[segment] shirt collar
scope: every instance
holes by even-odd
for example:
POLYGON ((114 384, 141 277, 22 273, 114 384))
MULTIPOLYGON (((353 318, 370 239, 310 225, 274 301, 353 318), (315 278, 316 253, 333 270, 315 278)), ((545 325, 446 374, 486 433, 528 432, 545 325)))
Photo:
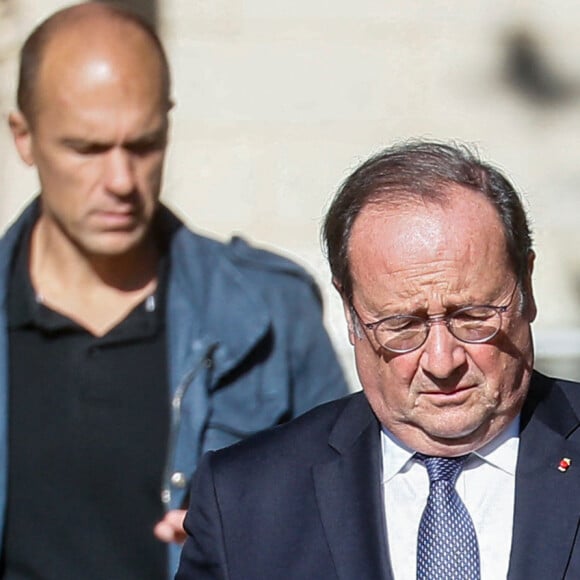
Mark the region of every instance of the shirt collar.
MULTIPOLYGON (((518 415, 510 424, 493 439, 481 448, 474 452, 468 463, 485 462, 511 475, 515 475, 519 442, 519 430, 520 416, 518 415)), ((415 451, 407 446, 393 435, 386 427, 382 426, 381 431, 381 442, 383 461, 383 482, 388 481, 399 473, 404 473, 410 469, 415 451)))
POLYGON ((507 428, 500 432, 497 436, 484 446, 473 453, 479 459, 511 475, 515 476, 519 444, 519 438, 520 414, 509 424, 507 428))

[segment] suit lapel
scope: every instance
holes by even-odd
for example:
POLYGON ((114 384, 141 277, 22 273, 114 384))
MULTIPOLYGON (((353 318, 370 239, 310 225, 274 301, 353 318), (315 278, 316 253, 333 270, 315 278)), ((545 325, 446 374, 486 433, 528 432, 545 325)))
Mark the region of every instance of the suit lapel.
POLYGON ((523 413, 517 468, 513 535, 508 580, 555 579, 564 578, 578 530, 580 509, 580 445, 577 439, 570 437, 579 426, 579 420, 563 392, 553 381, 536 374, 532 382, 528 407, 523 413), (560 471, 558 466, 563 457, 574 460, 568 470, 560 471))
POLYGON ((339 578, 345 580, 360 578, 367 580, 392 580, 387 550, 381 484, 381 458, 379 430, 378 424, 364 396, 356 394, 338 420, 328 442, 340 455, 336 460, 315 466, 313 472, 317 500, 326 536, 339 578))

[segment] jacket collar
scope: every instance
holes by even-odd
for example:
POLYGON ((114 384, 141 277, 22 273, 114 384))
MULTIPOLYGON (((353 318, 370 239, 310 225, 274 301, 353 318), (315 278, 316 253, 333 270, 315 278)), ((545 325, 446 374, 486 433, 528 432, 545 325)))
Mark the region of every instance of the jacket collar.
POLYGON ((16 246, 24 230, 33 222, 37 219, 39 213, 40 205, 38 197, 29 204, 18 218, 8 229, 2 237, 0 245, 0 304, 4 306, 7 294, 9 274, 16 246))
MULTIPOLYGON (((167 314, 169 329, 170 352, 173 360, 172 369, 182 369, 191 366, 195 359, 211 350, 214 352, 213 362, 216 379, 236 367, 268 332, 271 326, 269 310, 255 283, 229 256, 223 244, 192 233, 167 208, 162 208, 160 215, 165 226, 172 229, 170 248, 170 273, 167 314)), ((175 384, 178 377, 172 377, 175 384)))
POLYGON ((534 372, 530 387, 530 392, 523 411, 517 469, 513 535, 508 580, 523 580, 565 577, 566 571, 578 532, 580 507, 580 464, 580 444, 577 437, 571 438, 580 425, 579 418, 558 382, 534 372), (570 469, 558 470, 560 462, 563 458, 573 459, 570 469))
POLYGON ((338 419, 329 437, 329 445, 340 454, 335 460, 314 466, 313 473, 317 500, 323 525, 338 576, 342 580, 361 578, 368 580, 392 580, 387 547, 381 484, 381 458, 379 425, 362 393, 357 393, 352 398, 338 419))

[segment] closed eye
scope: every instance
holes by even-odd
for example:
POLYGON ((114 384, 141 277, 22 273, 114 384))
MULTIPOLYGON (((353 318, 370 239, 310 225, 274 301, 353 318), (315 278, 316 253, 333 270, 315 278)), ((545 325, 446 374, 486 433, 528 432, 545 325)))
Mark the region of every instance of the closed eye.
POLYGON ((110 149, 111 145, 103 143, 92 142, 81 140, 72 140, 68 139, 63 141, 64 146, 78 154, 83 155, 96 155, 104 153, 110 149))
POLYGON ((391 331, 395 332, 413 329, 423 324, 423 320, 417 317, 402 315, 400 316, 395 316, 386 318, 371 325, 374 327, 378 327, 384 331, 391 331))
POLYGON ((471 307, 457 311, 451 316, 455 321, 459 322, 466 321, 464 322, 475 321, 483 321, 488 319, 496 315, 497 311, 495 308, 489 307, 471 307))

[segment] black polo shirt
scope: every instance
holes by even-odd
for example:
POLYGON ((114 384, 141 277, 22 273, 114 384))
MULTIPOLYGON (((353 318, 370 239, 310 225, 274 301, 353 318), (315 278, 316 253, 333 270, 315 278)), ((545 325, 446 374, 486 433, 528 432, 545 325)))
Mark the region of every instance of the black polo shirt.
POLYGON ((47 580, 141 580, 166 578, 166 546, 154 538, 153 527, 163 516, 160 492, 169 432, 169 403, 164 318, 165 265, 160 266, 160 282, 157 292, 135 308, 124 320, 102 337, 95 337, 74 321, 44 306, 35 296, 28 271, 29 231, 17 251, 10 283, 8 301, 9 337, 9 477, 6 527, 3 556, 4 580, 40 578, 47 580))

